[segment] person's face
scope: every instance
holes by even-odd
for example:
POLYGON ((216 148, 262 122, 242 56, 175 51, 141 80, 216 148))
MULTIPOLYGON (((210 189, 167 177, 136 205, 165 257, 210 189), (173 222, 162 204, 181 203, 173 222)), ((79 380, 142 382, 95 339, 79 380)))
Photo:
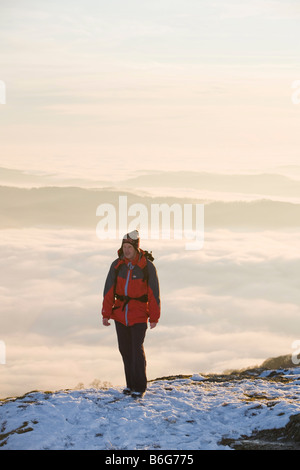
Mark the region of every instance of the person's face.
POLYGON ((123 252, 126 258, 130 260, 133 260, 135 258, 136 252, 135 248, 129 243, 124 243, 123 246, 123 252))

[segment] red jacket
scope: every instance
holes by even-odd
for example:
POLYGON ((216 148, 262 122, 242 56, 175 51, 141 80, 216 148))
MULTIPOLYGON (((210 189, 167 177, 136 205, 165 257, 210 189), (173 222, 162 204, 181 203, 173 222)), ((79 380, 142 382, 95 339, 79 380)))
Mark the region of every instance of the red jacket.
POLYGON ((125 325, 130 326, 136 323, 147 323, 149 317, 149 322, 158 322, 160 315, 160 301, 159 284, 156 269, 152 262, 146 257, 141 249, 137 254, 136 258, 131 262, 122 255, 112 263, 106 281, 104 289, 102 313, 103 317, 121 322, 125 325))

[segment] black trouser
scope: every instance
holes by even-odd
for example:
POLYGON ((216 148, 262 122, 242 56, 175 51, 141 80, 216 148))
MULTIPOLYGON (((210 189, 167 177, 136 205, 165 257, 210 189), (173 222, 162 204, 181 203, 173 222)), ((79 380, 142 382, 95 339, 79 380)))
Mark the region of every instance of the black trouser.
POLYGON ((147 386, 146 367, 146 359, 143 344, 147 327, 147 323, 138 323, 131 326, 126 326, 119 322, 115 321, 119 350, 122 356, 124 367, 127 387, 131 390, 142 393, 145 392, 147 386))

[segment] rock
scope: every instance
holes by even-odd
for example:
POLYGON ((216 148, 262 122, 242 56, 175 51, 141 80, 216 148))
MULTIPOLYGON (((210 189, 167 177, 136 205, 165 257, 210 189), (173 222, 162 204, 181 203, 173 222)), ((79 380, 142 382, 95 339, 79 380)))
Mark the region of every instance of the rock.
POLYGON ((284 428, 262 430, 253 432, 251 436, 242 436, 238 440, 226 438, 222 439, 221 444, 226 445, 236 450, 300 450, 300 414, 296 414, 291 416, 288 422, 284 428))

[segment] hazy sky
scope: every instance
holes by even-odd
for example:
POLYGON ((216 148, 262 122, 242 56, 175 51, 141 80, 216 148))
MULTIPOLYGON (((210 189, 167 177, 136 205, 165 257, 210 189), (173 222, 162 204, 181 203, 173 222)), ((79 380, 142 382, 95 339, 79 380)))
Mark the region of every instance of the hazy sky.
MULTIPOLYGON (((271 170, 280 165, 298 165, 299 180, 300 104, 292 103, 293 85, 300 77, 300 2, 294 0, 0 0, 0 81, 6 85, 6 104, 0 104, 0 167, 24 170, 34 174, 53 173, 65 178, 108 179, 113 183, 130 174, 147 170, 200 170, 245 172, 271 170)), ((153 249, 161 285, 163 311, 159 327, 147 334, 146 346, 150 378, 175 373, 220 371, 225 368, 250 366, 272 356, 291 353, 291 343, 299 338, 299 233, 282 230, 233 232, 229 226, 205 232, 204 248, 196 253, 187 251, 173 242, 151 241, 145 249, 153 249)), ((1 341, 6 343, 8 364, 1 366, 1 395, 21 393, 37 388, 73 387, 82 380, 86 386, 96 378, 122 384, 123 372, 113 327, 105 330, 100 320, 103 287, 108 269, 116 254, 118 240, 106 243, 96 238, 96 214, 94 230, 88 231, 44 226, 1 231, 0 260, 1 341)), ((281 192, 259 193, 259 197, 290 196, 276 183, 281 192)), ((187 182, 183 189, 191 197, 198 195, 187 182)), ((26 215, 26 204, 19 200, 16 208, 26 215)), ((240 195, 228 193, 225 197, 239 201, 240 195)), ((221 188, 216 197, 226 203, 221 188)), ((45 209, 36 202, 39 212, 45 209)))
POLYGON ((299 30, 300 6, 298 1, 284 0, 213 0, 112 0, 108 1, 96 0, 35 0, 2 0, 0 7, 0 79, 6 83, 8 104, 0 106, 1 137, 0 150, 2 166, 96 177, 109 176, 132 170, 194 168, 199 169, 263 169, 282 164, 294 164, 298 162, 300 107, 291 103, 292 83, 300 78, 299 51, 299 30))

